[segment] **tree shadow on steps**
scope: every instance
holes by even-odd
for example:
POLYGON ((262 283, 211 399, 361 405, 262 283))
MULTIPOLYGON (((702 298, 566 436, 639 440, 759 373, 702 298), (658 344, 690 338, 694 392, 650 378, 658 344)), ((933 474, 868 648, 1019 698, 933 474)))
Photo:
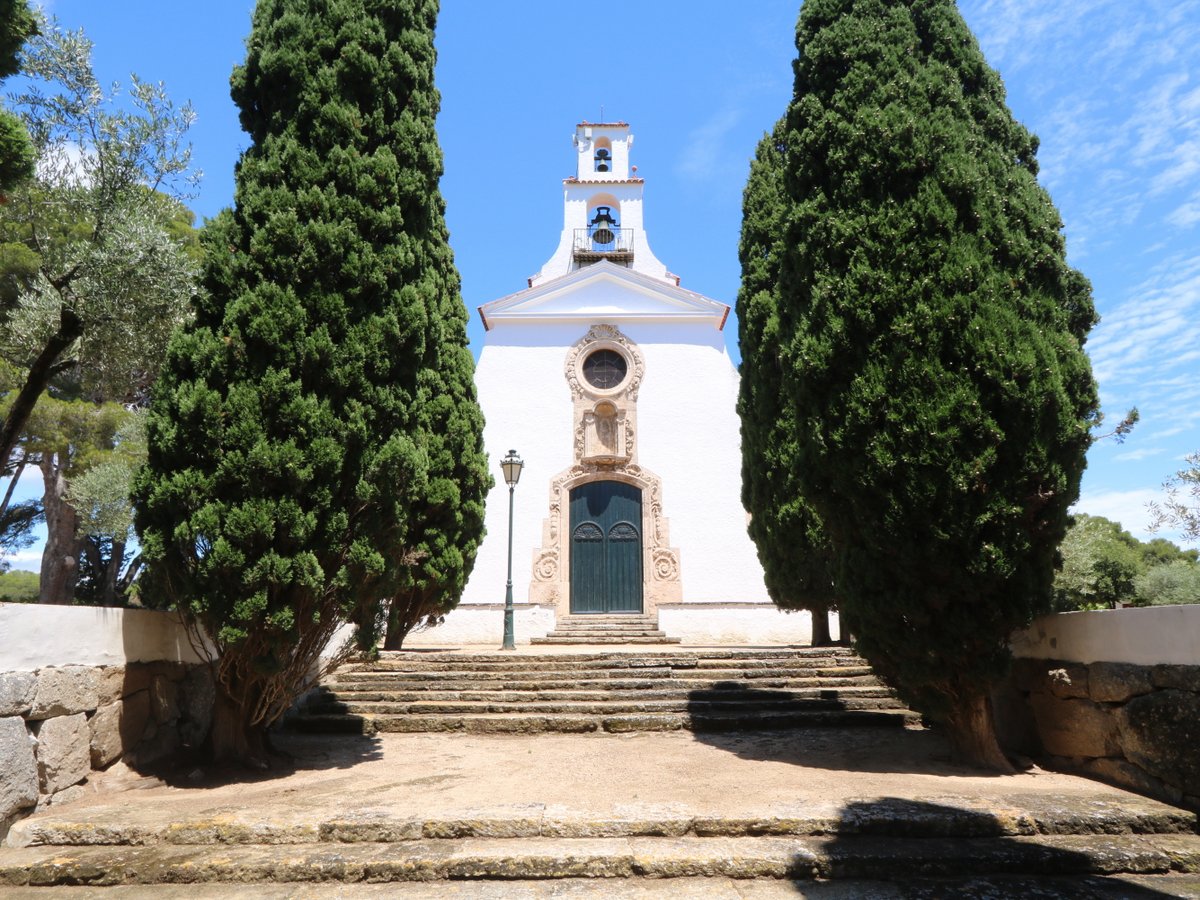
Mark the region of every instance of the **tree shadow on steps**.
POLYGON ((1020 897, 1047 900, 1148 900, 1178 896, 1133 881, 1121 874, 1129 870, 1162 875, 1172 869, 1169 854, 1141 845, 1137 837, 1123 834, 1043 834, 1033 822, 933 803, 895 798, 847 803, 831 827, 833 837, 814 850, 812 858, 799 855, 792 861, 797 893, 805 897, 844 897, 903 898, 914 900, 994 900, 1020 897), (819 884, 801 878, 820 878, 819 884))
POLYGON ((835 771, 926 774, 944 776, 1000 776, 996 773, 953 763, 950 745, 934 731, 903 727, 903 720, 886 712, 850 708, 837 689, 821 690, 817 696, 804 698, 799 705, 785 706, 794 692, 748 687, 737 682, 722 682, 709 689, 690 691, 687 704, 695 740, 751 760, 780 762, 835 771), (767 724, 757 724, 753 710, 768 710, 767 724), (726 708, 721 714, 714 714, 714 701, 720 701, 726 708))

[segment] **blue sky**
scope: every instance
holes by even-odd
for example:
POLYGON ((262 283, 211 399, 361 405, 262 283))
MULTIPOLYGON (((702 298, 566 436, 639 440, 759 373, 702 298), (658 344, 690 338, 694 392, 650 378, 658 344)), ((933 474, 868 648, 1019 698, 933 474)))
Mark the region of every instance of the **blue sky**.
MULTIPOLYGON (((446 163, 443 191, 476 350, 482 334, 474 307, 520 289, 556 247, 562 214, 560 178, 572 173, 572 129, 579 120, 628 120, 636 137, 632 159, 646 181, 646 226, 655 254, 693 290, 732 304, 740 277, 736 255, 742 189, 756 142, 783 112, 790 98, 797 0, 760 0, 736 5, 708 0, 573 4, 538 0, 501 4, 444 0, 437 39, 442 112, 437 125, 446 163)), ((1006 86, 1014 115, 1041 138, 1041 177, 1064 218, 1070 261, 1091 278, 1102 320, 1088 345, 1111 421, 1136 403, 1143 421, 1123 446, 1101 441, 1091 452, 1079 509, 1117 519, 1143 538, 1148 518, 1145 505, 1200 444, 1200 50, 1200 0, 962 0, 959 7, 1006 86)), ((247 143, 228 95, 228 73, 242 58, 253 0, 210 0, 201 6, 145 0, 47 0, 43 5, 69 27, 83 27, 95 43, 95 65, 102 81, 128 81, 129 73, 164 82, 176 101, 191 100, 199 116, 190 136, 203 181, 192 206, 202 218, 232 203, 234 164, 247 143)), ((29 551, 14 562, 36 570, 39 554, 29 551)), ((736 327, 731 321, 726 334, 736 360, 736 327)))

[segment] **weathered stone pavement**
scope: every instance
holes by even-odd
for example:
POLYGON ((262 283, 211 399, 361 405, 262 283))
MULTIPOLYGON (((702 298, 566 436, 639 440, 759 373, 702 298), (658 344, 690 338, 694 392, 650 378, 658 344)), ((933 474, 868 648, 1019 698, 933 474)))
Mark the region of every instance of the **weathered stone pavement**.
POLYGON ((936 735, 919 729, 828 729, 737 734, 660 733, 563 735, 382 734, 371 738, 284 734, 281 742, 296 758, 295 772, 238 784, 214 783, 202 773, 182 773, 169 784, 118 772, 106 773, 85 800, 44 811, 13 826, 0 857, 0 891, 5 897, 128 898, 222 897, 576 898, 700 897, 712 900, 790 897, 1200 897, 1200 843, 1193 814, 1084 779, 1041 771, 1000 778, 951 765, 948 750, 936 735))

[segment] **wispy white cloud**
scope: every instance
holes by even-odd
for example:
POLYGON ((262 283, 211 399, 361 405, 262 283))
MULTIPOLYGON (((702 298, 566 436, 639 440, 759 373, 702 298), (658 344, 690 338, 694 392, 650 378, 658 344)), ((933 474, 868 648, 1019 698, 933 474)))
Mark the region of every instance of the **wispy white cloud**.
MULTIPOLYGON (((1149 502, 1162 500, 1162 491, 1150 489, 1138 489, 1123 491, 1100 491, 1083 494, 1071 511, 1104 517, 1121 523, 1122 527, 1141 539, 1147 539, 1156 536, 1149 531, 1151 517, 1148 507, 1149 502)), ((1171 534, 1164 532, 1159 535, 1174 540, 1171 534)))
POLYGON ((1200 194, 1198 194, 1189 201, 1178 207, 1166 216, 1166 220, 1171 224, 1180 228, 1188 228, 1200 222, 1200 194))
POLYGON ((741 111, 731 106, 717 111, 706 121, 692 131, 687 142, 687 150, 678 163, 677 170, 682 176, 695 180, 708 180, 717 176, 724 178, 729 174, 722 162, 728 152, 727 140, 743 117, 741 111))
POLYGON ((1120 453, 1114 456, 1114 460, 1119 461, 1139 461, 1154 456, 1163 454, 1166 451, 1160 447, 1153 447, 1151 448, 1140 448, 1120 453))

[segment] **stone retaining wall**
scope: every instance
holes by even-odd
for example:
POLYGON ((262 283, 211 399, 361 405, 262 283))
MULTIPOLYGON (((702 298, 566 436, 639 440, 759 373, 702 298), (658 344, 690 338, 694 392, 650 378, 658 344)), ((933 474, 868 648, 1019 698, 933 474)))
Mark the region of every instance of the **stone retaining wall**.
POLYGON ((1043 617, 1011 641, 1015 657, 1012 673, 994 697, 1001 740, 1009 748, 1041 760, 1053 768, 1077 772, 1200 811, 1200 606, 1190 606, 1072 613, 1043 617))
POLYGON ((150 764, 205 737, 210 723, 213 689, 209 667, 199 661, 179 623, 168 614, 148 611, 0 604, 0 839, 14 819, 45 806, 80 796, 91 773, 121 760, 133 766, 150 764))

